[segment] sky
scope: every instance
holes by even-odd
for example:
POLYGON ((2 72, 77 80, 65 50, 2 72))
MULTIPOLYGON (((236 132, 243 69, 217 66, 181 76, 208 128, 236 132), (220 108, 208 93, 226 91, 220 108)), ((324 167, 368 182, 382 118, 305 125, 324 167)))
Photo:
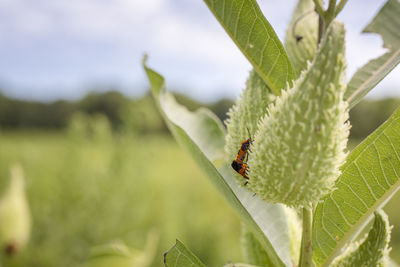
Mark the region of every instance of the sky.
MULTIPOLYGON (((141 60, 145 52, 149 55, 148 65, 163 74, 167 81, 167 87, 174 91, 184 93, 201 101, 214 101, 223 97, 236 98, 244 88, 244 84, 251 66, 201 0, 9 0, 0 0, 0 92, 14 98, 48 101, 59 99, 78 99, 91 90, 103 90, 116 89, 130 96, 140 96, 147 92, 149 86, 141 65, 141 60)), ((386 0, 350 0, 338 18, 345 23, 347 31, 346 37, 348 68, 348 79, 360 67, 371 59, 384 53, 380 36, 373 34, 361 34, 362 30, 369 22, 384 4, 386 0)), ((262 11, 277 33, 280 39, 284 40, 285 32, 296 3, 294 0, 258 0, 262 11)), ((370 93, 370 97, 400 96, 400 71, 398 67, 383 80, 381 84, 370 93)))

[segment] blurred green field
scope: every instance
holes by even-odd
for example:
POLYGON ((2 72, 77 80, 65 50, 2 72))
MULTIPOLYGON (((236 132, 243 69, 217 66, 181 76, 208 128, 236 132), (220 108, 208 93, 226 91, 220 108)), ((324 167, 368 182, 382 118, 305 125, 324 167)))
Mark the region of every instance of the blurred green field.
POLYGON ((13 257, 2 259, 4 266, 41 266, 76 266, 85 260, 91 247, 117 240, 123 241, 130 247, 142 249, 149 230, 155 229, 160 232, 160 240, 157 255, 152 266, 162 266, 162 256, 175 242, 178 237, 209 266, 220 266, 229 261, 241 261, 239 240, 240 230, 238 219, 231 209, 219 195, 189 156, 176 143, 171 137, 159 135, 142 137, 124 136, 115 138, 105 135, 95 138, 78 137, 62 132, 1 132, 0 137, 0 183, 2 191, 8 182, 9 166, 18 161, 24 169, 27 186, 27 193, 33 219, 31 238, 27 247, 19 254, 13 257))
MULTIPOLYGON (((89 138, 72 132, 26 131, 0 132, 0 187, 2 191, 8 182, 10 164, 17 162, 21 164, 25 172, 28 198, 33 219, 31 238, 27 247, 19 254, 13 257, 3 257, 2 261, 5 267, 40 266, 76 266, 85 261, 92 247, 115 241, 122 241, 132 248, 143 249, 147 235, 153 228, 160 232, 160 241, 157 253, 152 266, 162 266, 162 256, 174 243, 177 237, 209 266, 220 266, 229 261, 236 262, 241 260, 239 237, 240 227, 238 218, 219 195, 186 152, 182 150, 170 136, 164 135, 122 135, 114 137, 103 128, 99 134, 94 134, 89 138)), ((400 203, 400 193, 389 202, 385 209, 389 214, 390 222, 394 226, 391 245, 393 249, 390 255, 400 263, 400 215, 398 207, 400 203)))

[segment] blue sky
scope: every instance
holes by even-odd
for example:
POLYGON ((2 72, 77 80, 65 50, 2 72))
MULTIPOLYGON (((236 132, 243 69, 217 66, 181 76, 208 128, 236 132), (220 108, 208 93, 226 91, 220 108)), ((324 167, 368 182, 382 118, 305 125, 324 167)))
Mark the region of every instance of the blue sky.
MULTIPOLYGON (((205 5, 202 0, 34 0, 1 0, 0 8, 0 92, 18 98, 49 101, 61 98, 74 99, 81 97, 94 88, 101 90, 116 88, 129 95, 136 96, 142 95, 148 86, 140 61, 145 52, 149 54, 149 65, 166 76, 168 87, 204 101, 214 100, 223 97, 237 98, 244 86, 250 65, 230 39, 205 5)), ((378 35, 359 34, 386 1, 383 0, 350 0, 339 17, 347 25, 347 41, 348 77, 369 60, 383 53, 382 42, 378 35)), ((296 1, 292 0, 259 0, 262 10, 282 40, 296 1)), ((399 96, 400 71, 397 67, 370 95, 374 97, 399 96)))

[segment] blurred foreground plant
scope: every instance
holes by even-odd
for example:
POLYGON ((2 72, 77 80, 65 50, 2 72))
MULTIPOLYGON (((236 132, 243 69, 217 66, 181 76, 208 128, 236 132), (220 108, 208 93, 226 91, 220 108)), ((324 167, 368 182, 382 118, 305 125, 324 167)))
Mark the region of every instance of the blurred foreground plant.
POLYGON ((158 245, 160 235, 157 230, 153 230, 148 233, 146 244, 144 250, 138 250, 127 247, 124 243, 117 242, 106 245, 96 247, 92 249, 89 257, 83 267, 110 267, 108 266, 117 267, 146 267, 150 266, 152 262, 155 257, 155 253, 158 245))
POLYGON ((9 186, 0 200, 0 246, 5 254, 12 255, 18 252, 27 244, 30 233, 30 214, 28 204, 25 193, 25 185, 22 167, 19 165, 13 165, 10 170, 11 172, 11 177, 9 186))
MULTIPOLYGON (((349 154, 346 150, 349 128, 347 112, 400 62, 400 42, 397 30, 400 26, 400 3, 396 0, 389 0, 364 31, 380 34, 388 51, 385 55, 373 60, 360 69, 346 85, 345 76, 345 26, 335 18, 347 2, 331 0, 326 10, 321 0, 300 0, 295 11, 288 31, 284 47, 254 0, 205 0, 207 5, 236 44, 253 66, 246 88, 229 113, 226 132, 221 122, 209 111, 203 108, 191 113, 176 102, 172 95, 166 92, 164 78, 144 64, 156 102, 168 126, 175 137, 189 152, 221 193, 239 214, 245 224, 242 243, 246 264, 235 264, 230 266, 359 266, 385 266, 389 264, 389 251, 390 229, 387 217, 380 209, 398 189, 400 184, 400 110, 396 111, 389 119, 349 154), (368 234, 358 242, 353 241, 374 215, 374 223, 368 234), (254 139, 250 145, 251 153, 242 148, 243 156, 236 156, 243 140, 254 139), (248 178, 247 182, 229 166, 233 159, 248 178), (302 210, 302 225, 297 215, 298 209, 302 210)), ((165 256, 165 266, 205 266, 178 240, 176 244, 165 256)))

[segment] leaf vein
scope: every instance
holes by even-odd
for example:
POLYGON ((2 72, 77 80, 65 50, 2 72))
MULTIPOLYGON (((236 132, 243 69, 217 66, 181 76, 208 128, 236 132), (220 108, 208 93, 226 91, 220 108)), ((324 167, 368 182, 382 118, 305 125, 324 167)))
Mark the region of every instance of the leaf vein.
POLYGON ((263 58, 264 52, 270 39, 269 35, 268 38, 265 42, 263 47, 261 51, 261 53, 259 65, 262 66, 264 58, 264 56, 263 58))
POLYGON ((246 43, 245 48, 245 50, 248 46, 250 42, 250 38, 252 34, 255 24, 256 20, 257 22, 257 17, 255 17, 253 23, 252 21, 252 25, 249 31, 249 32, 246 43))
POLYGON ((244 4, 246 0, 242 0, 241 6, 239 10, 239 13, 238 13, 234 28, 233 36, 236 38, 237 38, 237 30, 240 19, 240 15, 243 9, 244 4))
POLYGON ((387 136, 387 134, 383 132, 383 135, 388 139, 391 146, 399 162, 400 162, 400 157, 397 151, 394 146, 392 141, 391 140, 389 136, 387 136))
POLYGON ((355 192, 351 186, 342 180, 339 180, 339 184, 340 183, 348 187, 353 194, 358 198, 368 211, 368 209, 369 207, 363 199, 355 192))
POLYGON ((339 213, 343 219, 345 223, 349 226, 352 226, 352 224, 348 221, 346 217, 343 213, 343 212, 340 207, 337 203, 335 199, 331 197, 330 198, 337 208, 339 213))
MULTIPOLYGON (((378 160, 380 168, 382 172, 383 176, 385 179, 386 183, 390 189, 391 184, 389 182, 383 167, 382 165, 381 156, 378 149, 376 145, 373 146, 378 156, 378 160)), ((373 171, 371 171, 371 173, 377 182, 381 187, 382 188, 383 188, 385 192, 387 189, 381 186, 379 182, 376 178, 374 174, 373 175, 373 171)))
POLYGON ((364 176, 361 170, 356 161, 354 161, 354 165, 355 165, 360 175, 367 187, 369 192, 370 192, 376 202, 377 198, 378 199, 370 186, 368 182, 364 176))

